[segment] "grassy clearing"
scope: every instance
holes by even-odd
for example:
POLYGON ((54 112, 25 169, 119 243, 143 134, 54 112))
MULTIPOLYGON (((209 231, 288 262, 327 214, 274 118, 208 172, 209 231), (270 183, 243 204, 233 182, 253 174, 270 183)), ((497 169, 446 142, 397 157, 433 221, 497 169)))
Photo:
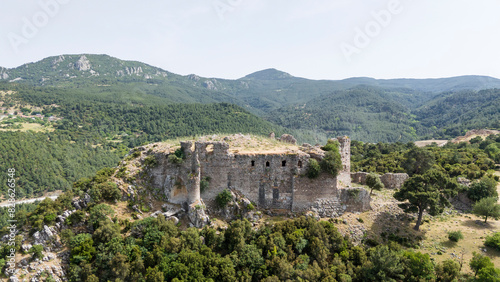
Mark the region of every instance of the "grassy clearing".
POLYGON ((10 129, 0 128, 0 131, 23 131, 21 132, 31 131, 29 130, 36 132, 51 132, 55 130, 52 126, 44 126, 40 124, 36 123, 16 123, 14 124, 19 124, 23 127, 20 129, 10 129))

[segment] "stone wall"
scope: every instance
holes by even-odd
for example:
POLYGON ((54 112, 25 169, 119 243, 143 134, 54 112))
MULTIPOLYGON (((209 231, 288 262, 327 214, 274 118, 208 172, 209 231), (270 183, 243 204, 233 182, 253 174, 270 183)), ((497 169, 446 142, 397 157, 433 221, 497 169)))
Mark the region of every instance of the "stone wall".
POLYGON ((159 165, 151 170, 153 186, 162 190, 170 202, 190 206, 199 202, 201 198, 207 206, 215 205, 215 197, 226 188, 237 190, 260 208, 299 211, 306 211, 318 199, 338 199, 341 195, 340 190, 351 185, 350 171, 350 141, 348 137, 338 138, 340 144, 339 149, 342 158, 343 168, 336 179, 323 172, 318 179, 310 179, 304 176, 307 169, 311 155, 301 150, 287 153, 229 153, 229 145, 224 142, 182 142, 181 146, 186 156, 180 165, 169 162, 167 155, 160 157, 159 165), (209 187, 200 192, 200 180, 209 180, 209 187))
POLYGON ((409 178, 408 174, 404 173, 387 173, 383 175, 380 178, 386 189, 400 189, 403 185, 405 181, 409 178))
MULTIPOLYGON (((380 177, 380 178, 386 189, 400 189, 404 183, 409 177, 408 174, 404 173, 387 173, 381 176, 380 177)), ((353 183, 366 184, 366 176, 370 173, 364 172, 353 172, 355 173, 351 173, 351 180, 353 183)))

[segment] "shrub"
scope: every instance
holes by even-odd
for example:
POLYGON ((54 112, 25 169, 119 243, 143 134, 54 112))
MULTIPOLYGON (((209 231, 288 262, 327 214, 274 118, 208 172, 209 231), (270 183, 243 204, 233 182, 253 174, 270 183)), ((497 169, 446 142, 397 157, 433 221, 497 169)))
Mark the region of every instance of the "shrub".
POLYGON ((39 258, 37 259, 42 259, 43 257, 42 250, 43 252, 43 246, 41 245, 33 245, 29 251, 28 252, 32 254, 32 256, 34 259, 39 258))
POLYGON ((203 193, 207 188, 208 190, 209 186, 210 177, 203 177, 200 182, 200 192, 203 193))
POLYGON ((436 265, 436 266, 435 270, 438 281, 455 281, 455 279, 459 276, 460 272, 460 265, 456 262, 454 260, 448 259, 436 265))
POLYGON ((483 177, 482 179, 471 184, 470 188, 468 189, 467 194, 470 199, 474 201, 478 201, 484 198, 493 197, 498 197, 498 193, 496 189, 496 182, 493 178, 483 177))
POLYGON ((99 189, 103 199, 110 201, 115 201, 120 199, 121 195, 121 190, 117 187, 116 183, 111 182, 108 182, 104 183, 98 184, 96 188, 99 189))
POLYGON ((310 159, 308 168, 306 172, 307 177, 312 179, 318 177, 321 171, 321 168, 318 162, 314 159, 310 159))
POLYGON ((232 200, 232 193, 227 188, 217 195, 215 200, 219 207, 223 208, 224 207, 232 200))
POLYGON ((86 215, 84 211, 78 210, 70 215, 66 220, 70 225, 73 224, 77 224, 81 222, 83 222, 86 217, 86 215))
POLYGON ((485 243, 485 246, 491 247, 499 251, 500 251, 500 232, 497 232, 490 236, 487 236, 484 245, 485 243))
POLYGON ((464 238, 463 235, 460 230, 456 231, 449 231, 448 234, 448 238, 450 241, 457 242, 462 239, 464 238))
POLYGON ((178 158, 185 159, 186 157, 184 150, 181 148, 177 149, 174 153, 174 155, 178 157, 178 158))
POLYGON ((326 152, 324 157, 321 162, 321 167, 325 172, 329 173, 334 176, 334 177, 338 175, 338 172, 342 169, 342 165, 340 153, 339 154, 338 150, 334 150, 332 151, 328 151, 326 152))
POLYGON ((183 159, 178 157, 174 154, 170 154, 169 156, 168 154, 168 161, 175 164, 179 164, 183 162, 183 159))
POLYGON ((247 205, 247 209, 250 211, 254 210, 255 208, 253 204, 251 203, 247 205))
POLYGON ((144 160, 144 162, 143 162, 145 166, 155 167, 157 164, 157 160, 155 155, 151 155, 147 156, 144 160))

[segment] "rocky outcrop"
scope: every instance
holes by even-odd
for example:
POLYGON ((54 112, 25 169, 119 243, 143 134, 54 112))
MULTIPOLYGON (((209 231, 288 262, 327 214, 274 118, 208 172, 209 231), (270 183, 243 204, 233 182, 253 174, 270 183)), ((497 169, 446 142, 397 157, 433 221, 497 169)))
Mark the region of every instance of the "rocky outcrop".
POLYGON ((202 228, 210 223, 209 218, 205 211, 206 207, 201 199, 199 201, 188 206, 188 217, 194 227, 198 228, 202 228))
POLYGON ((91 69, 91 65, 89 59, 84 55, 79 58, 79 59, 75 64, 75 68, 80 71, 87 71, 91 69))
POLYGON ((7 74, 7 69, 2 67, 0 67, 0 79, 8 79, 9 77, 8 72, 7 74))
POLYGON ((89 194, 86 193, 83 198, 80 198, 73 201, 72 203, 76 210, 80 210, 86 208, 88 205, 92 200, 92 199, 89 194))
POLYGON ((46 224, 41 231, 38 231, 33 234, 34 244, 37 245, 42 245, 44 246, 55 239, 56 239, 56 230, 52 227, 48 227, 46 224))
POLYGON ((203 82, 203 87, 204 87, 210 90, 218 90, 218 89, 215 84, 210 80, 206 80, 208 81, 203 82))
POLYGON ((196 81, 196 82, 200 80, 200 77, 199 76, 194 74, 191 74, 186 77, 190 80, 196 81))
POLYGON ((60 63, 64 61, 65 60, 65 56, 61 55, 59 56, 58 57, 53 59, 52 64, 53 68, 56 68, 59 64, 60 63))
POLYGON ((295 145, 296 145, 297 141, 292 135, 288 134, 284 134, 279 138, 279 142, 280 141, 284 143, 289 143, 295 145))
POLYGON ((255 208, 254 204, 239 191, 235 190, 231 190, 232 200, 228 202, 224 208, 218 208, 215 212, 225 220, 228 221, 233 220, 239 218, 247 218, 249 221, 254 222, 258 220, 262 217, 262 213, 254 210, 255 208))

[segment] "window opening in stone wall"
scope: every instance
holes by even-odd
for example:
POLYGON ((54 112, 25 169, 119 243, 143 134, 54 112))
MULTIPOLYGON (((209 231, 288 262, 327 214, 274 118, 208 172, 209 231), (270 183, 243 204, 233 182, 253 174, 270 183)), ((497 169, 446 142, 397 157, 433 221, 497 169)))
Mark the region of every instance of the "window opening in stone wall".
POLYGON ((298 167, 301 168, 302 168, 302 162, 300 159, 298 162, 298 167))
POLYGON ((254 167, 255 165, 255 161, 253 159, 251 162, 251 166, 254 167))
POLYGON ((209 153, 213 153, 214 147, 214 145, 212 144, 210 144, 206 146, 206 152, 209 153))
POLYGON ((282 163, 282 167, 285 167, 286 165, 286 160, 283 160, 282 163))
POLYGON ((269 161, 266 162, 266 167, 269 167, 270 165, 269 161))

